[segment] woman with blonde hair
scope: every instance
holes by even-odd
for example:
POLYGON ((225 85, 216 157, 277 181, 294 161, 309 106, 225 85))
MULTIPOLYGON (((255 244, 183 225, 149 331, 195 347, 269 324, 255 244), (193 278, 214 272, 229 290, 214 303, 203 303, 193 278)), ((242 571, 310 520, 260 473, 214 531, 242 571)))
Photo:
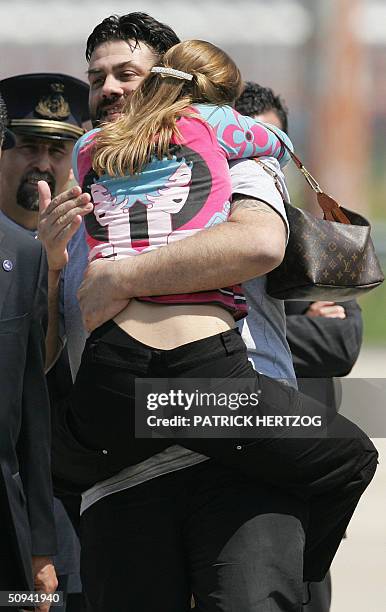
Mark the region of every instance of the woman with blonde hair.
MULTIPOLYGON (((153 518, 167 526, 164 550, 166 572, 160 566, 160 608, 172 612, 186 612, 193 589, 199 610, 239 610, 245 612, 260 610, 258 602, 247 601, 250 595, 232 591, 232 580, 250 585, 257 577, 252 565, 242 566, 243 542, 233 540, 234 532, 251 519, 245 500, 251 498, 251 476, 295 491, 305 500, 324 494, 321 504, 310 502, 311 514, 305 557, 305 579, 322 580, 354 509, 375 468, 375 450, 365 438, 326 445, 324 440, 256 439, 250 446, 230 441, 230 458, 209 441, 184 440, 182 446, 163 439, 135 439, 134 430, 135 378, 174 379, 173 385, 178 388, 178 379, 250 378, 250 388, 265 401, 280 414, 318 414, 319 405, 298 394, 296 390, 256 374, 248 361, 246 349, 234 322, 248 313, 240 285, 188 294, 134 298, 120 314, 90 334, 75 385, 70 424, 78 440, 110 466, 112 478, 91 488, 83 497, 83 511, 89 513, 84 528, 91 543, 93 519, 125 507, 125 527, 129 549, 138 551, 147 537, 137 525, 146 504, 153 499, 153 518), (225 466, 239 450, 249 453, 248 448, 254 449, 247 465, 235 459, 246 476, 207 458, 218 455, 225 466), (201 529, 196 521, 192 528, 193 514, 199 517, 205 504, 211 510, 206 515, 207 548, 198 547, 201 529), (221 504, 222 495, 236 484, 234 503, 221 504), (122 497, 107 494, 124 490, 124 503, 122 497), (175 584, 171 587, 169 569, 175 584), (209 493, 216 486, 216 496, 209 493)), ((231 188, 228 160, 267 155, 276 157, 283 166, 289 158, 274 131, 248 117, 241 116, 231 106, 242 91, 241 72, 227 54, 208 42, 191 40, 176 45, 165 53, 161 62, 128 101, 122 118, 88 133, 79 140, 74 150, 74 169, 80 185, 92 193, 95 213, 85 218, 90 262, 104 257, 114 260, 135 256, 185 238, 229 218, 231 188)), ((148 611, 145 592, 138 596, 138 586, 143 578, 132 558, 133 582, 122 601, 114 599, 114 612, 132 609, 148 611)), ((98 562, 89 546, 83 550, 89 565, 98 562)), ((92 605, 93 612, 106 609, 95 596, 92 605)), ((282 139, 291 146, 287 136, 275 128, 282 139)), ((86 591, 92 595, 92 589, 84 576, 86 591)))

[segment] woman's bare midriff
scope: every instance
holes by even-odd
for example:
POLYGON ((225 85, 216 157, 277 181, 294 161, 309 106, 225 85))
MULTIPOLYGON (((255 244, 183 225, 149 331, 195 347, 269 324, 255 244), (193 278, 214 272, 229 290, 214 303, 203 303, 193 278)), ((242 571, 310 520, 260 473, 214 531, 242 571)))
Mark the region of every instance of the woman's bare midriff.
POLYGON ((133 299, 124 310, 114 318, 115 323, 125 332, 139 341, 154 348, 168 350, 178 347, 182 345, 227 331, 235 327, 235 321, 231 314, 219 305, 171 305, 143 302, 133 299))

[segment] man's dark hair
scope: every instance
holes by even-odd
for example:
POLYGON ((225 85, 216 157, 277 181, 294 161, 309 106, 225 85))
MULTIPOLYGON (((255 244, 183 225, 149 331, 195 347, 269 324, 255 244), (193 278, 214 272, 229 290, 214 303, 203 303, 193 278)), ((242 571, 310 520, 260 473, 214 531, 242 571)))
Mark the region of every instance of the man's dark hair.
POLYGON ((103 43, 111 41, 121 40, 125 41, 132 40, 137 44, 141 42, 145 43, 159 55, 161 55, 180 41, 175 32, 168 26, 158 21, 145 13, 139 12, 134 12, 121 16, 113 15, 105 19, 99 24, 94 29, 87 41, 86 50, 86 58, 88 62, 92 54, 96 47, 103 43))
POLYGON ((281 97, 275 94, 271 88, 264 87, 256 83, 247 81, 243 92, 237 101, 235 105, 236 110, 242 114, 250 116, 259 115, 265 112, 272 111, 276 113, 282 124, 284 133, 288 133, 288 109, 285 103, 281 97))
POLYGON ((0 93, 0 143, 2 143, 4 138, 5 130, 7 123, 7 112, 5 103, 0 93))

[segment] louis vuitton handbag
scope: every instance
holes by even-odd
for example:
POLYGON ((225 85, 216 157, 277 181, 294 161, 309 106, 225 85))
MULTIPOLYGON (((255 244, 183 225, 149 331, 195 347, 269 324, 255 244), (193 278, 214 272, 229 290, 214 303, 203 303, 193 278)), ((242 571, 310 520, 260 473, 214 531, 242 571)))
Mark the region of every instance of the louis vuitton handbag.
MULTIPOLYGON (((334 199, 324 193, 315 179, 304 166, 300 159, 281 141, 290 154, 292 159, 316 194, 318 203, 324 214, 323 220, 306 211, 291 205, 283 199, 289 223, 290 231, 289 240, 283 261, 278 267, 267 275, 267 293, 272 297, 285 300, 330 301, 345 301, 358 297, 380 285, 384 278, 370 235, 370 224, 364 217, 339 205, 334 199)), ((278 179, 273 171, 258 159, 256 161, 274 178, 278 189, 283 197, 278 179)))

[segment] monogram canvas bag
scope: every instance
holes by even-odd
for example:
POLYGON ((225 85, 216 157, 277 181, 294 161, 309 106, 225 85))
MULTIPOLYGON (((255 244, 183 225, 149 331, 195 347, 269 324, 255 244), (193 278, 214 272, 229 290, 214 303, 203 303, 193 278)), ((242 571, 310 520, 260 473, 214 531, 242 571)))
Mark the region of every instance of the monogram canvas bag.
MULTIPOLYGON (((292 159, 316 194, 318 203, 324 214, 324 219, 317 218, 310 213, 291 205, 283 199, 290 227, 290 235, 284 259, 278 267, 267 275, 267 293, 274 298, 286 300, 303 300, 316 301, 320 300, 343 301, 358 297, 380 285, 384 278, 370 235, 370 224, 364 217, 339 205, 336 201, 322 191, 316 180, 308 171, 297 156, 281 141, 290 153, 292 159)), ((277 188, 283 196, 278 179, 273 171, 260 160, 255 159, 275 180, 277 188)))

